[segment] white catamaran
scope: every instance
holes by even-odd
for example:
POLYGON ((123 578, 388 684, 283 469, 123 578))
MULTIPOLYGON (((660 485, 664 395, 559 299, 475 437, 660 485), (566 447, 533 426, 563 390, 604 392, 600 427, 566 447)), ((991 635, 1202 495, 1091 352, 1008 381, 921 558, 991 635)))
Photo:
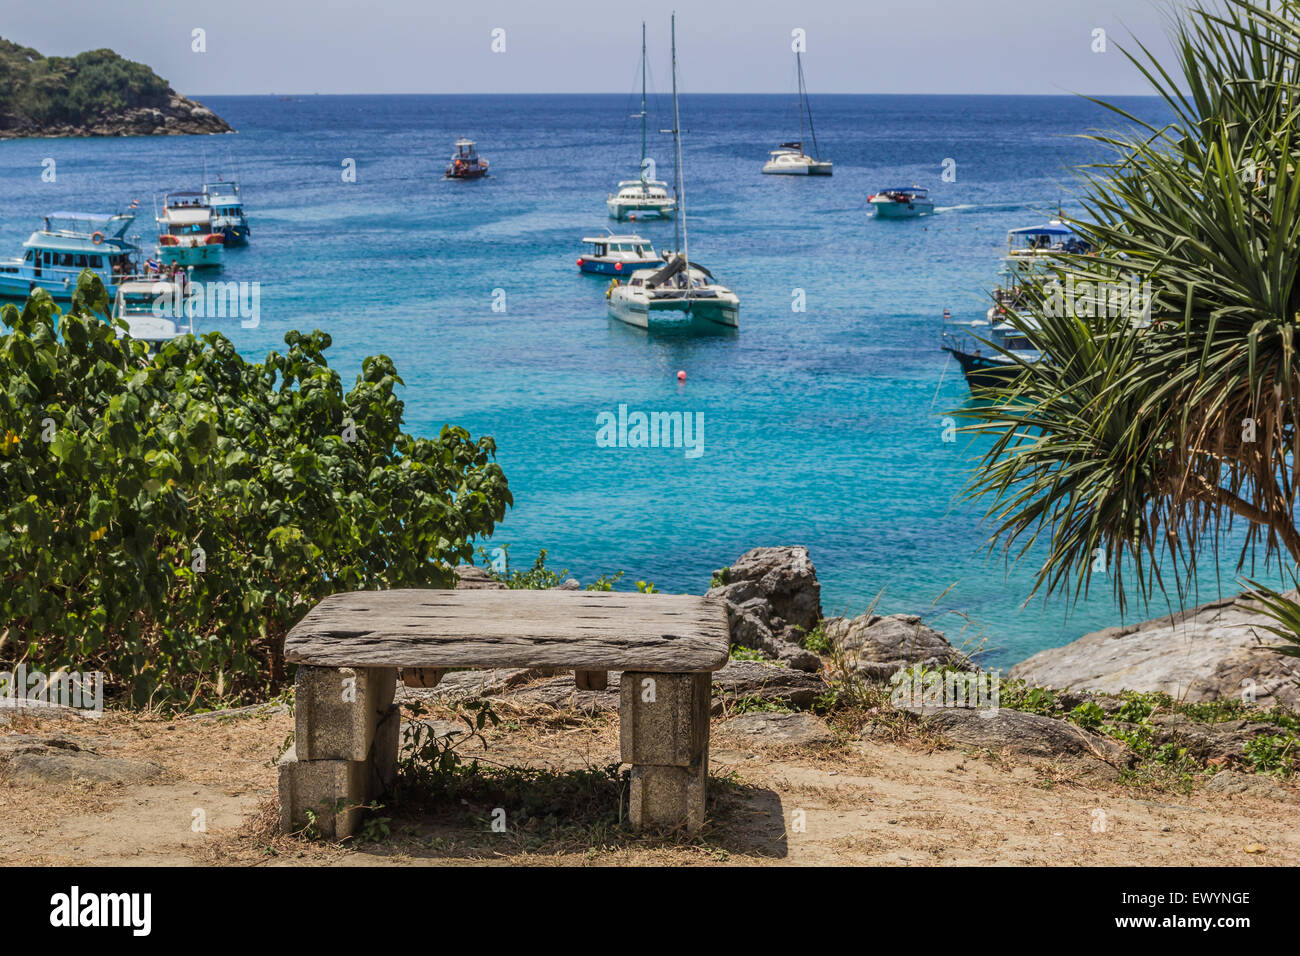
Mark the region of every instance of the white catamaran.
POLYGON ((797 175, 832 175, 832 161, 821 159, 812 118, 811 106, 808 100, 800 52, 796 50, 797 79, 799 103, 800 137, 798 141, 784 142, 776 149, 771 151, 769 159, 761 171, 766 174, 797 175), (812 139, 813 155, 808 155, 804 149, 804 122, 805 112, 807 116, 807 129, 812 139))
POLYGON ((738 328, 739 300, 735 293, 716 282, 711 272, 689 258, 677 83, 674 13, 672 20, 674 187, 676 206, 680 214, 675 221, 675 248, 664 256, 666 263, 659 269, 641 269, 634 271, 626 285, 615 279, 607 292, 610 316, 631 325, 649 330, 667 328, 725 327, 738 328))
POLYGON ((674 214, 677 204, 674 198, 668 195, 667 183, 651 178, 654 161, 647 159, 646 140, 646 55, 645 22, 642 26, 641 91, 641 107, 638 116, 641 121, 641 158, 639 179, 619 182, 617 194, 608 196, 607 207, 611 218, 620 221, 646 214, 667 218, 674 214))

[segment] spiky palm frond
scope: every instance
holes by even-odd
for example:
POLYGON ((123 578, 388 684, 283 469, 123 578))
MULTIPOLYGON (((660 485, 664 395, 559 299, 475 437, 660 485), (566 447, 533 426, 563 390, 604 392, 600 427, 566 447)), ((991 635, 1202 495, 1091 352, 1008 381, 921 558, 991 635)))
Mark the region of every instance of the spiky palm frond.
POLYGON ((1300 495, 1300 361, 1300 175, 1300 60, 1291 41, 1300 30, 1300 7, 1295 0, 1260 7, 1246 0, 1227 0, 1225 8, 1194 7, 1174 30, 1178 80, 1142 47, 1131 57, 1173 116, 1159 127, 1112 107, 1130 123, 1128 131, 1090 136, 1112 152, 1109 160, 1080 170, 1083 214, 1073 223, 1099 250, 1094 257, 1065 256, 1037 280, 1027 308, 1007 318, 1051 360, 1028 367, 989 404, 965 411, 996 438, 969 490, 995 521, 994 541, 1021 554, 1046 532, 1051 542, 1035 588, 1085 590, 1099 550, 1115 560, 1109 567, 1117 598, 1124 603, 1124 560, 1134 565, 1143 596, 1159 585, 1161 556, 1172 555, 1181 581, 1191 577, 1203 547, 1216 551, 1236 518, 1250 522, 1238 565, 1262 547, 1266 560, 1283 552, 1300 561, 1295 511, 1300 495), (1053 316, 1048 282, 1148 282, 1151 299, 1150 322, 1125 314, 1053 316))

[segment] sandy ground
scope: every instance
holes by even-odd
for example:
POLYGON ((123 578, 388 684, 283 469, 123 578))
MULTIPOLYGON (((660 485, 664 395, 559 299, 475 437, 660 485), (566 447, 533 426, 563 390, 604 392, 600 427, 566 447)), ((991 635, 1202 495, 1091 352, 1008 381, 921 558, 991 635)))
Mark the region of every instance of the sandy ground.
MULTIPOLYGON (((88 739, 102 754, 160 764, 164 773, 149 784, 19 785, 0 770, 0 864, 303 865, 467 864, 800 865, 1112 865, 1289 865, 1300 861, 1297 804, 1269 798, 1138 788, 1087 768, 937 746, 918 740, 844 740, 816 749, 766 748, 715 728, 711 754, 711 821, 697 839, 636 836, 614 827, 567 826, 562 805, 551 821, 533 819, 499 834, 464 812, 393 813, 387 839, 333 846, 275 834, 276 753, 293 726, 287 713, 173 722, 112 713, 101 718, 20 718, 0 733, 62 733, 88 739)), ((515 718, 489 732, 486 757, 501 764, 570 769, 618 762, 617 718, 552 714, 540 719, 515 718)))

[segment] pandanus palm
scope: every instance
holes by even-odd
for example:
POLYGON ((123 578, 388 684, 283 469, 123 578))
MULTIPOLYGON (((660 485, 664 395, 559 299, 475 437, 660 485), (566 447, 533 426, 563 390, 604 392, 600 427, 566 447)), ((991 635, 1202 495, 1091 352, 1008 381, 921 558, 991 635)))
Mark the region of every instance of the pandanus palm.
POLYGON ((1237 568, 1258 555, 1300 565, 1296 508, 1300 487, 1300 81, 1300 0, 1258 5, 1242 0, 1224 0, 1219 6, 1197 6, 1182 14, 1172 29, 1178 69, 1161 67, 1143 46, 1130 56, 1173 116, 1156 126, 1113 106, 1126 131, 1090 137, 1107 149, 1107 160, 1080 170, 1082 213, 1073 223, 1097 250, 1091 255, 1063 255, 1030 282, 1026 305, 1008 317, 1050 360, 1022 367, 1016 378, 964 413, 995 438, 968 492, 987 507, 996 542, 1020 556, 1042 538, 1048 551, 1034 588, 1083 594, 1102 558, 1122 608, 1126 570, 1145 600, 1170 577, 1180 586, 1192 579, 1200 553, 1217 553, 1233 526, 1245 521, 1237 568), (1140 282, 1149 293, 1149 309, 1108 309, 1097 289, 1140 282), (1056 286, 1092 282, 1092 291, 1062 310, 1056 286))

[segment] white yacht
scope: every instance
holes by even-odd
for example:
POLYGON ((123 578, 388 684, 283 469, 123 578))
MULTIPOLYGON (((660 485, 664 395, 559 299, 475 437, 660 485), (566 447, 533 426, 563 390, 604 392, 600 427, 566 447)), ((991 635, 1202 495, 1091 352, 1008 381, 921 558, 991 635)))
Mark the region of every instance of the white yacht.
POLYGON ((718 283, 708 269, 690 259, 683 177, 675 44, 675 13, 672 19, 672 38, 674 177, 675 197, 680 214, 675 223, 675 245, 673 251, 664 253, 665 265, 660 269, 637 269, 625 284, 614 278, 607 292, 610 316, 631 325, 649 330, 673 327, 738 329, 739 298, 732 290, 718 283))
POLYGON ((776 149, 772 151, 762 169, 763 174, 792 175, 832 175, 833 165, 831 161, 820 158, 810 104, 808 100, 800 52, 796 50, 801 139, 797 141, 784 142, 776 149), (807 127, 812 139, 813 155, 805 153, 803 134, 806 113, 807 127))
POLYGON ((186 281, 171 280, 150 276, 131 276, 118 285, 112 312, 113 319, 123 321, 131 338, 145 342, 151 355, 157 353, 168 341, 194 332, 191 308, 186 293, 186 281))
POLYGON ((620 222, 647 214, 667 219, 675 213, 677 202, 668 192, 668 184, 651 178, 652 161, 647 158, 646 137, 646 58, 645 25, 644 21, 642 25, 641 92, 641 108, 639 114, 633 114, 641 120, 641 151, 640 178, 636 180, 626 180, 618 183, 618 192, 608 197, 606 204, 610 217, 620 222))

